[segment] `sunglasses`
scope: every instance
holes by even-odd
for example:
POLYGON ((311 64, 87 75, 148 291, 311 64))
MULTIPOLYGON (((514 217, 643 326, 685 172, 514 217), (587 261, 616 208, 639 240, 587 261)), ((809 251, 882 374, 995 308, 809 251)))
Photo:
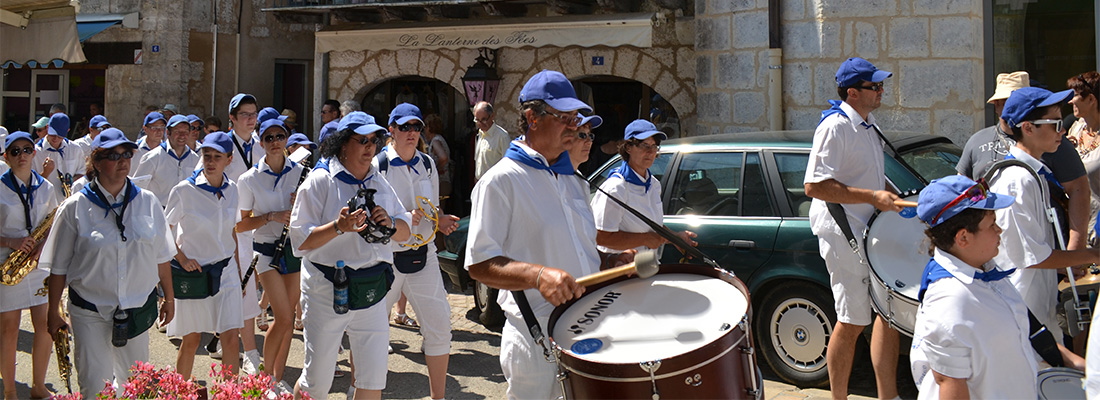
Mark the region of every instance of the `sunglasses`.
POLYGON ((935 217, 932 221, 938 221, 944 212, 960 203, 964 199, 969 198, 971 201, 976 202, 984 200, 987 198, 989 191, 988 185, 984 179, 979 179, 976 184, 972 186, 946 205, 935 217))
POLYGON ((267 143, 283 141, 288 137, 284 134, 276 134, 274 135, 267 135, 262 138, 263 141, 267 143))
POLYGON ((646 143, 641 142, 634 144, 634 145, 647 152, 655 152, 659 150, 660 149, 660 145, 653 145, 646 143))
MULTIPOLYGON (((1061 132, 1063 127, 1063 120, 1057 119, 1041 119, 1037 120, 1029 121, 1034 125, 1055 125, 1055 129, 1057 132, 1061 132)), ((1022 121, 1021 123, 1016 126, 1022 126, 1022 121)))
POLYGON ((543 115, 550 115, 555 117, 563 124, 568 126, 572 126, 578 124, 582 118, 579 114, 559 114, 548 111, 543 111, 543 115))
POLYGON ((352 139, 361 145, 365 145, 372 144, 376 146, 380 145, 381 139, 372 135, 367 135, 366 136, 362 136, 352 139))
POLYGON ((407 132, 412 131, 419 132, 423 132, 423 125, 419 124, 413 124, 405 123, 407 124, 402 124, 397 127, 400 131, 407 132))
POLYGON ((97 157, 98 160, 102 160, 117 161, 121 159, 132 159, 134 155, 134 152, 129 150, 122 152, 111 152, 97 157))
POLYGON ((594 133, 577 132, 577 138, 581 140, 594 141, 595 137, 596 137, 594 133))
POLYGON ((875 91, 880 91, 884 90, 884 84, 883 82, 879 82, 877 83, 872 83, 868 86, 859 86, 856 88, 861 89, 875 91))
POLYGON ((27 147, 17 148, 12 148, 7 150, 7 154, 10 156, 15 157, 19 156, 21 154, 27 154, 29 155, 34 153, 35 151, 34 147, 28 146, 27 147))

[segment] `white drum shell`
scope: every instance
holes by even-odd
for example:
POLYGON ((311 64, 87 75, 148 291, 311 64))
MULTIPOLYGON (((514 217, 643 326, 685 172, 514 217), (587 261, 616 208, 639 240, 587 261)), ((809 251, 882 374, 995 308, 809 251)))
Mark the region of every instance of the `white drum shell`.
MULTIPOLYGON (((929 254, 930 240, 923 234, 927 226, 915 216, 906 218, 896 212, 878 212, 871 219, 864 240, 864 247, 870 269, 870 291, 872 304, 876 311, 895 328, 909 336, 913 336, 919 304, 917 300, 922 272, 931 257, 929 254)), ((917 196, 911 196, 904 200, 917 201, 917 196)), ((911 209, 902 212, 915 214, 911 209)))
POLYGON ((1084 373, 1074 369, 1056 367, 1045 369, 1039 372, 1037 379, 1039 398, 1041 400, 1053 399, 1082 400, 1086 399, 1086 392, 1083 387, 1085 377, 1084 373))

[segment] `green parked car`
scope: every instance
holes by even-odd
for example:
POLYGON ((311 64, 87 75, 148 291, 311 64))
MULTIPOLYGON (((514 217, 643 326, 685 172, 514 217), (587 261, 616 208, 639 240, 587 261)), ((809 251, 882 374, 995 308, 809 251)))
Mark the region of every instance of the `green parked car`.
MULTIPOLYGON (((813 137, 813 131, 785 131, 694 137, 664 141, 650 172, 661 181, 666 225, 675 231, 690 230, 697 233, 698 248, 737 276, 749 287, 754 313, 753 329, 758 351, 777 374, 787 382, 803 387, 824 385, 829 381, 826 367, 826 345, 836 320, 827 269, 819 255, 817 238, 811 233, 808 215, 811 199, 804 194, 803 181, 813 137)), ((887 134, 896 149, 916 173, 901 164, 886 148, 886 179, 903 197, 915 194, 933 179, 953 174, 962 150, 945 137, 910 133, 887 134)), ((476 303, 481 312, 481 322, 487 325, 502 325, 504 318, 496 301, 497 290, 471 280, 463 267, 468 220, 463 219, 457 232, 446 237, 446 248, 438 253, 442 271, 462 290, 473 284, 476 303)), ((622 161, 616 156, 588 179, 593 192, 622 161)), ((671 245, 663 251, 662 263, 681 262, 683 255, 671 245)))

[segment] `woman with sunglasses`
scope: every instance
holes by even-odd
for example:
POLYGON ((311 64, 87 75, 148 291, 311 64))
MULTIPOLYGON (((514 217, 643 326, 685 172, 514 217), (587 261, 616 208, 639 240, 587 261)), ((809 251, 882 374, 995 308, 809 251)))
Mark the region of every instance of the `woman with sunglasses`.
MULTIPOLYGON (((0 175, 0 215, 5 215, 0 221, 0 260, 7 260, 13 251, 19 250, 34 257, 39 245, 30 236, 32 231, 58 204, 57 196, 50 183, 32 169, 35 147, 29 133, 20 131, 9 134, 5 140, 4 162, 11 168, 0 175)), ((35 333, 32 346, 33 382, 29 396, 36 399, 47 398, 52 394, 45 386, 45 376, 49 361, 52 339, 47 328, 47 297, 42 285, 49 273, 42 269, 32 269, 16 286, 0 285, 0 376, 4 384, 4 398, 16 399, 16 354, 22 310, 29 309, 35 333)))
POLYGON ((90 178, 88 185, 62 202, 55 215, 50 235, 43 247, 39 268, 50 269, 48 320, 51 335, 68 324, 73 337, 74 364, 78 383, 84 398, 92 398, 108 382, 125 382, 129 376, 129 369, 135 362, 149 360, 149 329, 155 321, 162 325, 170 323, 174 315, 174 294, 169 262, 177 251, 169 233, 162 206, 153 193, 136 187, 127 177, 137 145, 126 138, 122 131, 109 127, 93 140, 93 150, 87 160, 86 176, 90 178), (61 313, 60 302, 67 286, 69 303, 67 308, 72 324, 67 323, 61 313), (158 284, 165 296, 158 309, 158 284), (124 329, 115 330, 116 318, 124 329))
MULTIPOLYGON (((255 273, 264 289, 264 294, 274 313, 274 322, 267 331, 264 350, 265 371, 273 376, 281 391, 290 392, 291 386, 282 380, 294 328, 294 309, 300 294, 299 278, 300 261, 293 256, 291 247, 283 233, 286 226, 289 222, 296 189, 304 177, 305 170, 303 166, 290 160, 285 151, 289 129, 276 117, 261 124, 260 142, 266 153, 256 166, 243 174, 239 183, 241 220, 237 225, 238 232, 253 231, 252 252, 242 258, 242 266, 255 265, 255 273)), ((261 318, 266 319, 266 315, 262 313, 261 318)))
POLYGON ((1005 159, 1014 159, 1026 164, 1027 168, 994 166, 990 169, 995 173, 990 180, 990 190, 1015 197, 1014 207, 997 210, 997 222, 1004 230, 998 255, 993 259, 1003 269, 1017 269, 1010 279, 1034 314, 1061 343, 1062 331, 1056 318, 1055 300, 1058 292, 1058 270, 1073 266, 1083 266, 1100 261, 1100 253, 1095 249, 1061 250, 1054 233, 1051 220, 1047 216, 1051 208, 1047 186, 1057 184, 1049 170, 1040 160, 1041 154, 1057 151, 1062 139, 1060 106, 1073 94, 1070 90, 1055 93, 1039 88, 1030 87, 1014 90, 1006 102, 1001 117, 1010 128, 1008 135, 1016 142, 1005 159))
POLYGON ((387 381, 388 309, 383 301, 393 281, 391 244, 379 240, 390 232, 389 242, 402 242, 410 238, 409 217, 389 182, 370 166, 385 132, 366 112, 350 112, 340 121, 337 131, 325 138, 321 146, 321 159, 299 188, 292 209, 289 232, 295 255, 302 256, 301 284, 305 349, 305 367, 295 387, 295 395, 305 392, 316 398, 327 397, 332 381, 342 335, 347 330, 355 359, 355 399, 379 399, 387 381), (340 265, 350 282, 347 291, 347 304, 338 313, 334 306, 336 270, 340 265), (358 207, 350 210, 349 201, 358 207))
MULTIPOLYGON (((1068 129, 1067 137, 1075 146, 1085 167, 1090 185, 1091 198, 1090 221, 1096 221, 1098 212, 1100 208, 1100 149, 1100 115, 1100 73, 1093 71, 1077 75, 1067 80, 1067 86, 1074 91, 1069 103, 1073 108, 1073 115, 1078 118, 1068 129)), ((1098 242, 1094 226, 1089 224, 1089 241, 1095 246, 1098 242)))
POLYGON ((569 154, 574 170, 578 169, 580 165, 589 160, 590 155, 595 135, 592 130, 602 125, 602 119, 599 115, 584 116, 580 114, 581 118, 575 129, 565 129, 563 136, 565 143, 565 149, 569 154))
MULTIPOLYGON (((661 184, 649 171, 656 158, 660 142, 668 137, 648 121, 640 119, 632 122, 625 129, 624 142, 618 150, 624 161, 600 187, 604 191, 636 209, 653 221, 662 224, 664 212, 661 197, 661 184)), ((597 192, 592 199, 592 206, 596 221, 597 232, 597 243, 602 252, 617 252, 629 249, 658 249, 669 241, 656 233, 644 222, 610 199, 602 192, 597 192)), ((684 241, 693 246, 695 234, 689 231, 676 232, 684 241)))

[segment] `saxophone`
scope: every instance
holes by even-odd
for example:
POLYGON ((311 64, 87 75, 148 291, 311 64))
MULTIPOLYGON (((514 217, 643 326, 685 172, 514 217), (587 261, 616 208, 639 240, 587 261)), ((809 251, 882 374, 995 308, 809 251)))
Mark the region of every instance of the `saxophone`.
POLYGON ((62 174, 59 168, 57 171, 58 178, 64 193, 64 197, 67 198, 71 196, 73 180, 71 174, 62 174))
MULTIPOLYGON (((0 268, 2 275, 0 278, 0 283, 11 286, 20 283, 26 275, 37 267, 38 263, 37 258, 32 258, 30 253, 15 249, 8 257, 0 268)), ((40 245, 45 239, 49 233, 57 209, 55 206, 46 216, 31 233, 30 237, 34 242, 36 247, 40 245)))
POLYGON ((64 380, 67 389, 70 394, 72 393, 71 384, 72 368, 72 364, 69 356, 70 352, 70 335, 67 327, 63 327, 53 335, 53 339, 59 372, 60 377, 64 380))

